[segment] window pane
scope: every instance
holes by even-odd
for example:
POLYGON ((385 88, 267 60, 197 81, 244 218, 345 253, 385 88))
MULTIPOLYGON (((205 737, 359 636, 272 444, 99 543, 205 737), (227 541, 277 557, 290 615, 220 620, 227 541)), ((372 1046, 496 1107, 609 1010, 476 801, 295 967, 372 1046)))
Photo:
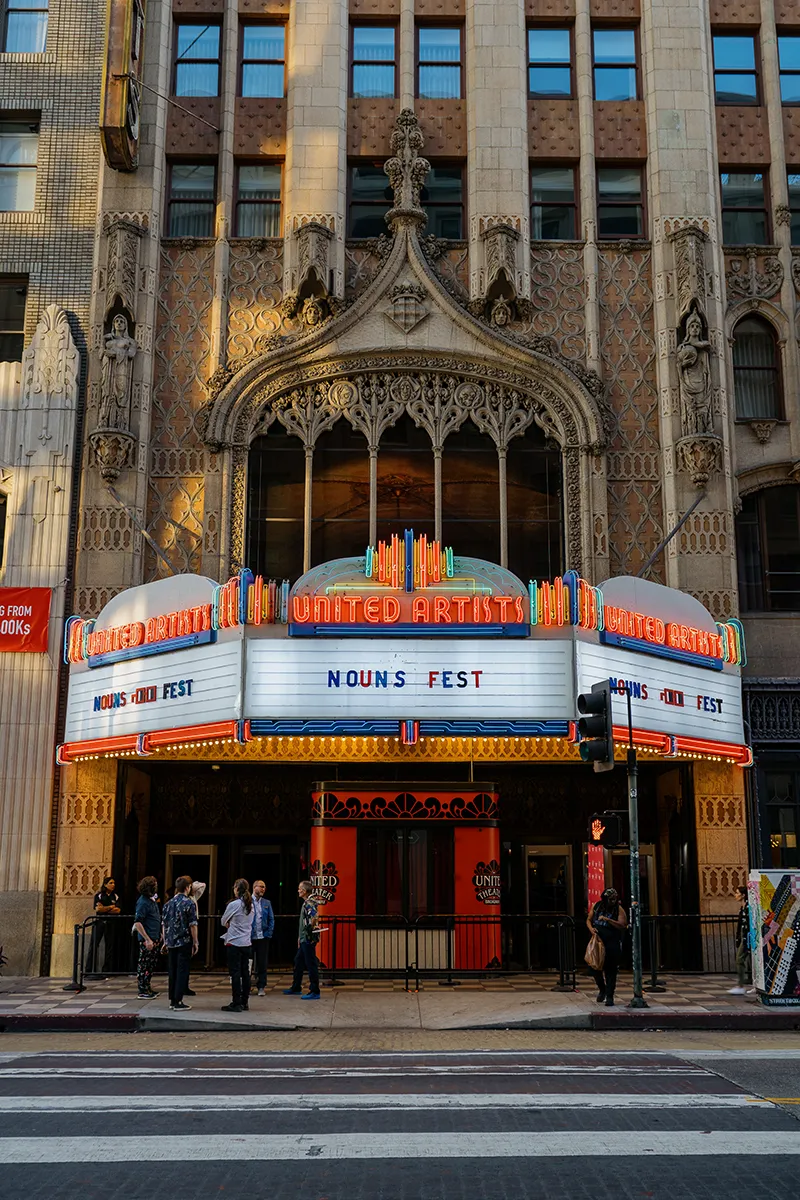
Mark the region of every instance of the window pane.
POLYGON ((603 67, 595 69, 595 98, 599 101, 622 101, 636 98, 636 73, 635 68, 620 68, 603 67))
POLYGON ((792 214, 791 225, 791 241, 792 245, 800 245, 800 212, 796 212, 792 214))
POLYGON ((740 212, 728 210, 723 212, 723 243, 731 245, 753 244, 762 245, 767 243, 766 214, 757 212, 740 212))
POLYGON ((461 67, 430 66, 419 66, 419 98, 441 99, 460 98, 461 67))
POLYGON ((280 237, 280 206, 275 204, 241 203, 237 207, 237 228, 236 237, 280 237))
POLYGON ((350 236, 355 239, 379 237, 381 234, 388 235, 388 228, 384 217, 390 206, 383 208, 376 206, 369 206, 353 204, 350 210, 350 236))
POLYGON ((726 173, 721 174, 722 202, 724 208, 744 208, 763 207, 765 202, 764 195, 764 176, 760 173, 726 173))
POLYGON ((22 331, 24 324, 25 306, 27 289, 25 282, 0 283, 0 329, 7 331, 16 330, 22 331))
POLYGON ((420 27, 419 32, 419 56, 420 62, 460 62, 460 30, 456 28, 443 29, 420 27))
POLYGON ((462 216, 461 208, 442 207, 429 208, 425 230, 427 234, 443 239, 459 240, 463 237, 462 216))
POLYGON ((611 206, 602 206, 598 212, 599 228, 599 237, 604 238, 627 237, 640 237, 642 232, 642 215, 640 206, 615 207, 611 206))
POLYGON ((421 200, 423 204, 429 203, 442 202, 460 203, 462 199, 462 171, 460 167, 450 167, 434 166, 428 173, 424 184, 421 190, 421 200))
POLYGON ((736 417, 743 419, 778 419, 780 410, 778 390, 777 355, 775 340, 770 328, 758 318, 746 318, 738 323, 734 330, 733 359, 736 417))
POLYGON ((636 63, 635 46, 635 34, 633 30, 610 29, 593 31, 595 64, 610 63, 636 63))
POLYGON ((489 436, 480 433, 470 419, 445 441, 442 462, 442 507, 444 544, 452 545, 456 554, 464 553, 493 562, 499 561, 500 545, 499 508, 499 473, 497 449, 489 436))
POLYGON ((253 571, 269 578, 294 580, 301 574, 303 561, 303 530, 305 457, 302 445, 298 439, 287 436, 282 426, 275 423, 267 436, 256 437, 251 445, 248 468, 248 505, 247 562, 253 571))
POLYGON ((736 520, 737 548, 740 598, 743 611, 756 611, 763 610, 765 606, 763 587, 763 567, 760 540, 760 533, 757 496, 752 495, 742 498, 742 509, 736 520))
POLYGON ((353 68, 353 98, 383 97, 393 97, 395 93, 395 66, 384 66, 368 64, 364 65, 355 64, 353 68))
POLYGON ((272 26, 248 25, 243 28, 243 59, 284 59, 285 32, 284 25, 272 26))
POLYGON ((265 199, 280 200, 281 169, 278 164, 263 165, 240 165, 239 170, 239 195, 241 199, 265 199))
POLYGON ((169 236, 174 237, 184 236, 189 237, 209 237, 213 235, 214 205, 206 202, 173 202, 170 207, 170 215, 169 236))
POLYGON ((800 37, 796 36, 778 36, 779 60, 781 70, 796 70, 800 71, 800 37))
POLYGON ((781 98, 784 103, 800 105, 800 74, 796 75, 781 75, 780 80, 781 98))
POLYGON ((742 70, 755 69, 755 42, 753 37, 743 36, 717 36, 713 38, 714 52, 714 63, 715 69, 742 70))
POLYGON ((395 31, 393 27, 360 26, 353 29, 353 57, 354 61, 366 60, 372 62, 382 61, 394 62, 395 31))
POLYGON ((550 205, 532 206, 531 217, 531 237, 535 240, 571 240, 575 238, 575 210, 571 207, 562 207, 550 205))
POLYGON ((30 124, 19 122, 4 122, 0 127, 0 162, 4 165, 20 165, 35 166, 37 162, 38 144, 38 132, 31 131, 30 124))
POLYGON ((367 444, 363 435, 354 430, 346 419, 341 418, 331 430, 321 436, 315 444, 313 460, 312 516, 312 564, 350 555, 363 555, 369 539, 369 460, 367 444))
POLYGON ((218 59, 219 55, 220 27, 216 25, 198 25, 179 25, 177 31, 177 49, 176 60, 209 59, 218 59))
POLYGON ((392 195, 388 179, 382 166, 362 165, 353 167, 351 171, 351 196, 354 201, 361 201, 386 202, 388 208, 392 201, 392 195))
POLYGON ((2 167, 0 171, 0 211, 28 211, 34 209, 36 178, 36 168, 8 168, 2 167))
POLYGON ((790 486, 766 489, 761 495, 767 541, 767 566, 766 577, 770 606, 773 610, 788 611, 800 608, 800 526, 798 522, 798 489, 790 486))
POLYGON ((190 63, 178 63, 176 73, 175 96, 201 96, 212 97, 218 94, 219 69, 217 63, 190 63))
POLYGON ((171 170, 171 193, 172 197, 183 199, 214 199, 214 175, 215 169, 213 164, 196 164, 174 163, 171 170))
POLYGON ((529 89, 532 96, 558 96, 569 97, 571 93, 571 75, 569 67, 529 67, 529 89))
POLYGON ((722 104, 750 103, 755 101, 757 97, 756 75, 739 74, 733 75, 721 73, 715 73, 715 98, 717 103, 722 104))
POLYGON ((574 173, 571 168, 561 167, 552 168, 533 168, 531 172, 531 198, 533 203, 561 201, 570 203, 574 201, 574 173))
POLYGON ((5 51, 9 53, 42 53, 45 49, 47 26, 47 12, 27 13, 10 12, 7 17, 5 51))
POLYGON ((531 173, 531 235, 534 240, 550 239, 557 240, 571 239, 575 237, 574 189, 574 172, 568 168, 534 168, 531 173))
POLYGON ((637 169, 621 168, 605 168, 598 171, 597 179, 598 185, 598 195, 601 201, 639 201, 641 197, 641 174, 637 169))
POLYGON ((244 63, 242 69, 242 97, 284 97, 284 64, 244 63))
MULTIPOLYGON (((22 355, 24 344, 22 333, 16 334, 0 333, 0 362, 20 362, 22 355)), ((2 509, 0 509, 0 521, 3 514, 2 509)), ((0 496, 0 504, 4 498, 0 496)))
POLYGON ((529 61, 540 63, 570 63, 570 32, 566 29, 531 29, 528 33, 528 49, 529 61))
POLYGON ((509 526, 509 568, 527 582, 530 578, 552 578, 562 572, 561 536, 561 475, 559 450, 546 448, 544 435, 538 427, 532 425, 523 435, 510 440, 507 457, 507 502, 509 526))

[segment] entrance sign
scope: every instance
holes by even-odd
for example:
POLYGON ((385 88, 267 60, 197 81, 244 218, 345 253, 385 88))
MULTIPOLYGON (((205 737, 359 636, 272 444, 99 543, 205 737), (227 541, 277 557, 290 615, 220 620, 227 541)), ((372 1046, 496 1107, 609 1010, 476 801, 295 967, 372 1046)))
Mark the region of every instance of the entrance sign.
POLYGON ((52 593, 51 588, 37 587, 0 587, 0 652, 22 652, 47 653, 50 609, 52 593))

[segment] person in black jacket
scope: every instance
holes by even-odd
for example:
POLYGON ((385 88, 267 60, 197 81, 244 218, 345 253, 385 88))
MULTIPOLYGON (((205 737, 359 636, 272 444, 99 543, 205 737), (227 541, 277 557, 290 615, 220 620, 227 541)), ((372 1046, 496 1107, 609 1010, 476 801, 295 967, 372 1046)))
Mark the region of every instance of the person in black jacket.
POLYGON ((624 936, 627 926, 627 914, 620 904, 618 894, 614 888, 607 888, 596 903, 587 919, 587 925, 591 933, 596 933, 604 946, 605 956, 603 970, 592 970, 591 973, 597 982, 598 990, 597 1003, 604 1003, 609 1007, 614 1005, 614 996, 624 936))
POLYGON ((752 983, 751 962, 749 943, 750 922, 747 889, 745 885, 739 885, 736 890, 737 898, 740 905, 735 936, 737 980, 737 985, 729 990, 729 994, 741 995, 746 993, 752 983))

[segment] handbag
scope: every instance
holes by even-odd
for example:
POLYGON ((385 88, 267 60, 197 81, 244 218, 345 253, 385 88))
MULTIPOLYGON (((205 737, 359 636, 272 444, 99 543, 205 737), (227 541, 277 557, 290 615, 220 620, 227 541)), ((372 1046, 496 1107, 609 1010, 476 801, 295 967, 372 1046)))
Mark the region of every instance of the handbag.
POLYGON ((605 947, 603 943, 596 932, 594 932, 588 944, 584 957, 587 964, 592 970, 601 971, 603 968, 605 960, 605 947))

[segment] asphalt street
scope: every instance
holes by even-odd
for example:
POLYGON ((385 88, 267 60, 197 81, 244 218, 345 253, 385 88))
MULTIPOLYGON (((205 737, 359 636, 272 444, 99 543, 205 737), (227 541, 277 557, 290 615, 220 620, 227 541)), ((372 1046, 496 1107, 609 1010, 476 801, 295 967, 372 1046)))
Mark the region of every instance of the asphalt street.
POLYGON ((592 1051, 257 1052, 71 1050, 4 1053, 0 1042, 0 1195, 5 1200, 93 1200, 121 1194, 128 1200, 191 1197, 298 1197, 326 1200, 516 1200, 524 1198, 708 1200, 742 1194, 777 1200, 800 1196, 800 1050, 592 1051))

